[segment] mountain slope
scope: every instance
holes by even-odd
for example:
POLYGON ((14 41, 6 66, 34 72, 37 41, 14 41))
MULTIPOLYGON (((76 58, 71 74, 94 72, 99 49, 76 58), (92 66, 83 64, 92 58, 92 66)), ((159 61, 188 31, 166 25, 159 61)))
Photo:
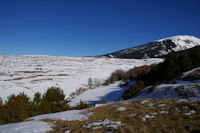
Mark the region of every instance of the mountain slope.
POLYGON ((193 36, 181 35, 183 36, 175 36, 158 40, 148 43, 143 45, 130 48, 118 51, 109 54, 103 55, 105 56, 113 58, 133 58, 137 59, 146 58, 151 57, 149 58, 162 57, 172 51, 179 51, 191 48, 196 46, 200 46, 200 39, 193 36))

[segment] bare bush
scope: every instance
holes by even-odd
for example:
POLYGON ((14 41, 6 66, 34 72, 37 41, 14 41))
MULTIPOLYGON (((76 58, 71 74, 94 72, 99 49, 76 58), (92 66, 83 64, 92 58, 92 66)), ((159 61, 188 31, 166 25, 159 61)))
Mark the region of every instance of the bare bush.
POLYGON ((117 70, 113 72, 110 76, 103 84, 104 85, 109 85, 110 83, 114 83, 115 81, 124 80, 124 81, 131 80, 139 79, 141 76, 149 72, 155 65, 149 65, 151 66, 143 65, 145 66, 135 67, 131 69, 130 69, 126 72, 122 70, 117 70))
POLYGON ((94 85, 95 87, 99 87, 101 83, 100 84, 100 79, 95 78, 94 81, 94 85))
POLYGON ((73 91, 70 95, 70 97, 74 98, 74 97, 79 95, 86 91, 87 90, 89 89, 80 87, 79 89, 74 92, 73 91))
POLYGON ((107 102, 106 98, 102 98, 100 102, 101 104, 105 104, 107 102))
POLYGON ((137 78, 143 74, 145 74, 149 72, 155 65, 149 65, 151 66, 143 65, 145 66, 136 67, 131 69, 126 72, 125 77, 126 79, 135 80, 133 79, 137 78))
POLYGON ((104 85, 109 85, 107 84, 114 83, 116 81, 117 81, 121 80, 125 78, 125 72, 122 70, 117 70, 113 72, 109 78, 105 81, 104 85))
POLYGON ((88 88, 91 89, 93 88, 93 82, 92 78, 89 78, 88 81, 88 88))

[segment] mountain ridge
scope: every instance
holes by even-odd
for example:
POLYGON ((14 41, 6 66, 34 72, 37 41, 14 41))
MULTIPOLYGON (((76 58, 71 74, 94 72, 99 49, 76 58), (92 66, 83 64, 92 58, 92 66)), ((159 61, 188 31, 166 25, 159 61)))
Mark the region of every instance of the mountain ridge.
POLYGON ((168 54, 169 52, 174 51, 176 52, 192 48, 196 46, 200 46, 200 39, 196 37, 187 35, 176 35, 178 36, 174 36, 153 41, 142 45, 125 49, 113 52, 113 53, 102 55, 111 58, 125 58, 130 59, 134 58, 136 59, 151 58, 155 58, 162 57, 168 54))

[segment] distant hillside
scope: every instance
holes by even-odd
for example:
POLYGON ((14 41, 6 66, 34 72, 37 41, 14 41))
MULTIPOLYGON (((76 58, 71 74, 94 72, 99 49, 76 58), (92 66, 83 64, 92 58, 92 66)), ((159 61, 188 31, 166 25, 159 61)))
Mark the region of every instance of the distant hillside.
POLYGON ((133 58, 137 59, 148 58, 162 57, 172 51, 176 51, 175 52, 184 50, 189 49, 196 46, 200 46, 200 39, 193 36, 183 35, 181 36, 175 36, 158 40, 142 45, 135 47, 130 48, 122 50, 107 54, 103 55, 104 56, 111 58, 126 58, 128 59, 133 58))

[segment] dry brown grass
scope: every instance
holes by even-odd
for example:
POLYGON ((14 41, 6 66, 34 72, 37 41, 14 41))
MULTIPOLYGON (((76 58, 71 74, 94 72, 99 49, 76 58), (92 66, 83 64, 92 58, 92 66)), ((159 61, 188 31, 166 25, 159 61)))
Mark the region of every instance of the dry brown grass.
POLYGON ((18 73, 46 73, 43 71, 15 71, 18 73))
MULTIPOLYGON (((6 81, 10 81, 19 80, 28 79, 40 77, 51 76, 70 76, 67 74, 56 74, 52 75, 54 74, 50 75, 45 75, 37 74, 39 75, 35 75, 24 77, 19 77, 11 79, 3 80, 6 81)), ((50 79, 51 78, 47 78, 48 80, 52 80, 52 78, 50 79)), ((36 79, 36 81, 39 81, 41 79, 36 79)), ((34 79, 33 82, 35 82, 34 79)), ((13 75, 12 74, 12 76, 13 76, 13 75)))
POLYGON ((32 76, 26 77, 19 77, 11 79, 3 80, 5 81, 7 81, 20 80, 33 78, 36 78, 38 76, 36 75, 32 76))
POLYGON ((59 74, 56 76, 70 76, 67 74, 59 74))
POLYGON ((54 79, 51 78, 46 78, 42 79, 36 79, 31 81, 31 83, 44 81, 49 81, 54 79))
POLYGON ((151 100, 144 104, 140 104, 141 100, 133 101, 120 102, 99 107, 90 109, 87 111, 93 112, 93 115, 88 118, 90 119, 83 121, 65 121, 59 120, 54 123, 53 130, 48 133, 58 133, 62 132, 62 126, 67 128, 64 130, 69 130, 73 133, 100 133, 110 131, 118 133, 147 133, 151 132, 160 133, 166 132, 175 133, 179 132, 183 133, 190 132, 200 132, 200 102, 177 102, 177 100, 172 100, 164 99, 161 101, 155 100, 151 100), (120 121, 125 125, 122 125, 116 129, 112 128, 107 128, 102 125, 100 129, 93 130, 93 127, 87 128, 83 125, 91 124, 100 120, 104 120, 107 119, 114 121, 120 121), (147 114, 151 115, 156 112, 155 118, 146 119, 146 121, 142 121, 143 116, 147 114), (197 112, 191 115, 183 115, 189 111, 194 110, 197 112), (124 107, 127 109, 124 111, 120 111, 116 109, 120 107, 124 107), (150 108, 148 105, 151 103, 154 103, 154 108, 150 108), (168 113, 160 113, 160 111, 168 111, 168 113), (131 114, 137 114, 137 116, 128 116, 131 114), (158 106, 162 104, 167 104, 163 106, 158 106))

